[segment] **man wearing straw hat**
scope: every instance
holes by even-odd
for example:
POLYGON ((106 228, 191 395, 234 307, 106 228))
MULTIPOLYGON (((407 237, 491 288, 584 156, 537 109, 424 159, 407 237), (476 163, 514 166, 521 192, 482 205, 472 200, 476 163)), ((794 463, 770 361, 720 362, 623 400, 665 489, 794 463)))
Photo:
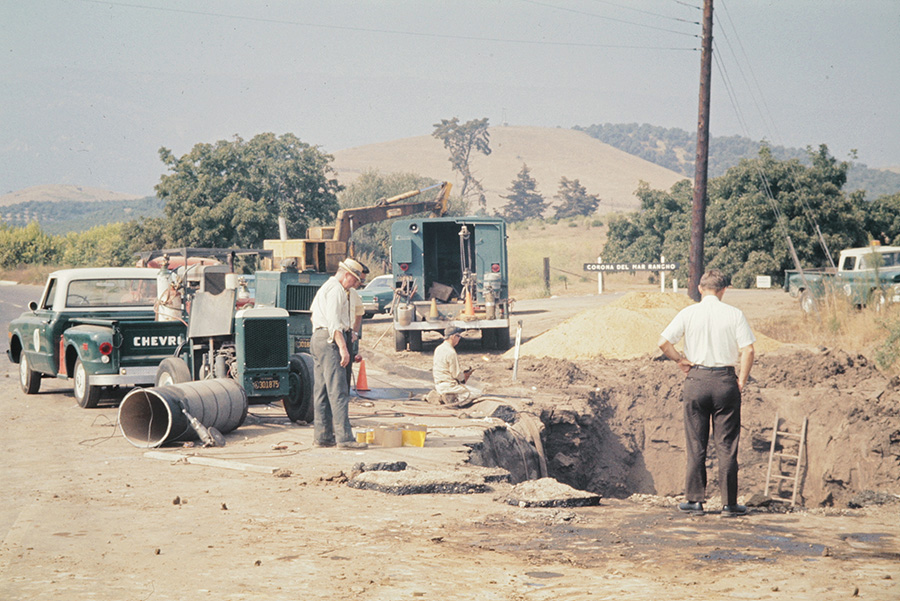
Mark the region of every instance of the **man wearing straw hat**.
POLYGON ((311 351, 314 361, 314 445, 320 447, 338 447, 348 449, 365 449, 367 444, 354 441, 349 415, 349 388, 345 369, 351 360, 350 349, 347 343, 347 336, 353 324, 349 294, 350 290, 361 286, 365 279, 366 267, 356 259, 348 258, 339 263, 339 270, 317 292, 311 305, 313 334, 311 340, 311 351))

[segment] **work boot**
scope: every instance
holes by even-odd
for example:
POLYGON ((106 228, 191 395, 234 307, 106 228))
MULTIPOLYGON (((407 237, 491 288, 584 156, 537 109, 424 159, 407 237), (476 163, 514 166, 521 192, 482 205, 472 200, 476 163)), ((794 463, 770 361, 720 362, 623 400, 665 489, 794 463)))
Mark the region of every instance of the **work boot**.
POLYGON ((338 448, 348 450, 360 450, 365 449, 368 447, 367 443, 361 442, 351 441, 346 442, 338 443, 338 448))
POLYGON ((734 505, 725 505, 722 510, 721 515, 723 517, 733 517, 746 515, 748 512, 748 508, 745 506, 736 504, 734 505))
POLYGON ((683 502, 678 505, 678 509, 683 512, 692 513, 703 513, 703 506, 702 502, 683 502))

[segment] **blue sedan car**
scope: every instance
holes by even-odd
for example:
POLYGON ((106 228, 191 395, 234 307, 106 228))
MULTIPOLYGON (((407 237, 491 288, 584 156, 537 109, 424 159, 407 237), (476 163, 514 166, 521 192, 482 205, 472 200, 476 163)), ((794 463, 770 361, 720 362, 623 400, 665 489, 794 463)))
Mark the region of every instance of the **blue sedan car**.
POLYGON ((374 314, 390 313, 394 295, 393 282, 393 275, 382 275, 376 277, 363 289, 359 291, 363 304, 365 318, 371 318, 374 314))

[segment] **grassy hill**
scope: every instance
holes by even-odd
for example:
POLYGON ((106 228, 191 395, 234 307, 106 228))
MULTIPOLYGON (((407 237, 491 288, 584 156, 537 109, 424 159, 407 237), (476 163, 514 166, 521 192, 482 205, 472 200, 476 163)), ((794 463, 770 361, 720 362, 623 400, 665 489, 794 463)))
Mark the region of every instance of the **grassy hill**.
MULTIPOLYGON (((491 155, 478 155, 473 160, 473 171, 485 187, 489 212, 508 202, 501 196, 508 194, 508 189, 525 162, 538 185, 538 190, 551 204, 557 191, 560 178, 579 179, 589 192, 601 198, 600 212, 637 210, 639 204, 634 192, 642 180, 648 182, 653 188, 666 189, 684 177, 678 173, 618 150, 580 131, 538 127, 509 126, 489 128, 491 155)), ((342 184, 348 184, 366 170, 377 170, 382 173, 409 172, 453 183, 458 189, 459 179, 450 167, 448 152, 440 141, 429 135, 408 138, 333 152, 334 167, 342 184)))
POLYGON ((0 196, 0 207, 19 204, 27 202, 80 202, 137 200, 142 197, 107 190, 100 188, 69 185, 40 185, 26 188, 0 196))
MULTIPOLYGON (((576 129, 614 147, 680 173, 693 179, 696 142, 696 133, 674 128, 666 128, 644 124, 615 124, 605 123, 576 129)), ((752 159, 758 156, 762 142, 736 135, 732 136, 715 136, 710 139, 709 158, 709 178, 720 177, 743 159, 752 159)), ((861 163, 852 162, 844 192, 864 190, 868 200, 900 192, 900 171, 894 168, 882 169, 872 169, 861 163)), ((799 159, 803 164, 810 164, 806 149, 769 145, 774 157, 779 160, 799 159)))

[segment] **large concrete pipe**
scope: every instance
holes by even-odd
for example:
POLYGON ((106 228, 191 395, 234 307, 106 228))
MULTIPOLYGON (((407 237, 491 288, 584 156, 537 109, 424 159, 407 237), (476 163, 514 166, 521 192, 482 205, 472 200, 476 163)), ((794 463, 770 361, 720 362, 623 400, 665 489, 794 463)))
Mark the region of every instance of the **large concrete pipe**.
POLYGON ((222 433, 228 433, 241 425, 247 415, 248 403, 244 390, 233 379, 212 379, 160 387, 134 389, 124 397, 119 407, 118 420, 124 436, 134 445, 141 448, 154 448, 170 442, 197 440, 198 435, 183 412, 184 408, 204 426, 215 429, 222 433))

